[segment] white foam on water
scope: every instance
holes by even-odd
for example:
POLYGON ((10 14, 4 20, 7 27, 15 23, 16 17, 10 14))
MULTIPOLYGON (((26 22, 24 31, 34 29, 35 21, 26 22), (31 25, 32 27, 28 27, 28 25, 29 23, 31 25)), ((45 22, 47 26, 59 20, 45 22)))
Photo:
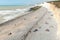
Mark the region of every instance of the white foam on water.
POLYGON ((1 24, 8 21, 13 19, 19 16, 21 16, 28 13, 29 8, 24 8, 26 9, 22 9, 10 10, 0 10, 0 24, 1 24))

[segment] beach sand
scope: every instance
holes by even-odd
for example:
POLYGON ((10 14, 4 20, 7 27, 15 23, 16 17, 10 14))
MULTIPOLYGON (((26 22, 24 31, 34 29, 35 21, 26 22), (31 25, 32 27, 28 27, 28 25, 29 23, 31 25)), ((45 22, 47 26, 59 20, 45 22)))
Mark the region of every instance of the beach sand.
MULTIPOLYGON (((16 19, 9 21, 5 23, 0 25, 0 40, 58 40, 57 37, 58 37, 57 32, 59 33, 57 29, 59 28, 57 24, 58 24, 58 21, 57 20, 59 20, 59 19, 56 14, 57 14, 57 10, 53 10, 53 9, 56 9, 54 8, 55 6, 54 6, 52 4, 51 5, 49 4, 49 6, 47 5, 49 8, 45 7, 44 6, 33 12, 30 13, 28 14, 18 17, 16 19), (50 9, 50 10, 49 10, 50 9), (57 18, 58 18, 58 19, 57 18)), ((56 8, 57 9, 57 8, 56 8)), ((60 40, 60 39, 59 40, 60 40)))

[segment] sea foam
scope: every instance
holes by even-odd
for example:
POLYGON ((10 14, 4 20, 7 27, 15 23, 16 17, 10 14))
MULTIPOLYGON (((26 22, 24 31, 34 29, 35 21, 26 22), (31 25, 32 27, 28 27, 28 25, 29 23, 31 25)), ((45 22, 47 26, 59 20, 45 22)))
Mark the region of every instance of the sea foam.
POLYGON ((10 10, 0 10, 0 24, 1 24, 10 20, 15 19, 15 18, 23 15, 28 13, 29 8, 24 8, 26 9, 22 9, 10 10))

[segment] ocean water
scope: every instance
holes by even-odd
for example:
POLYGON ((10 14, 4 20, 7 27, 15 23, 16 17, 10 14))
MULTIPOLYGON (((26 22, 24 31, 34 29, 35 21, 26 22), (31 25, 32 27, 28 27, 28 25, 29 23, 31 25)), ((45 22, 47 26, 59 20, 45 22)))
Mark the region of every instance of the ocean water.
POLYGON ((7 10, 12 9, 10 10, 17 9, 21 9, 29 7, 30 6, 26 6, 16 5, 0 5, 0 10, 7 10))
POLYGON ((0 6, 0 24, 1 24, 8 21, 13 19, 17 17, 22 15, 27 14, 29 9, 26 7, 31 7, 29 6, 21 6, 17 5, 16 7, 16 5, 12 5, 11 7, 11 5, 7 6, 6 5, 4 6, 0 6))

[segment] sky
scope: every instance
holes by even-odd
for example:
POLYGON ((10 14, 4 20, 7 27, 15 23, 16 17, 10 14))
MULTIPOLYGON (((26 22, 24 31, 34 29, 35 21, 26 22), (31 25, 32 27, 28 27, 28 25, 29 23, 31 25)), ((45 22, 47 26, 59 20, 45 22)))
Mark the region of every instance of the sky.
POLYGON ((0 0, 0 5, 29 5, 39 3, 47 0, 0 0))

